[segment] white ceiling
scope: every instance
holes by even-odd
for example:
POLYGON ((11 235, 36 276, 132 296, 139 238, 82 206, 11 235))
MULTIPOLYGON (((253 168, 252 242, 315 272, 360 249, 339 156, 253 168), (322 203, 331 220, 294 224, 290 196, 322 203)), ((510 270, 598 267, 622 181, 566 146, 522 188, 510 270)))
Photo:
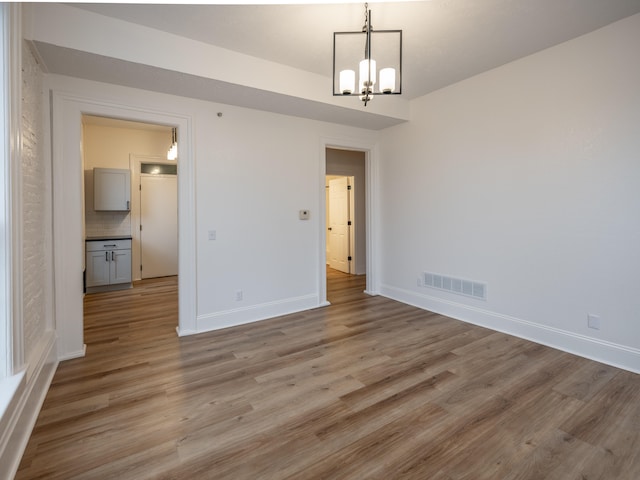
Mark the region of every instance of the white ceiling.
POLYGON ((257 5, 79 3, 65 4, 29 4, 28 39, 47 72, 261 110, 371 129, 381 129, 407 121, 410 111, 408 101, 478 74, 605 26, 610 23, 640 12, 640 0, 430 0, 424 1, 370 3, 373 29, 403 29, 403 75, 401 96, 377 97, 371 107, 363 108, 359 100, 330 97, 333 31, 359 31, 364 23, 364 3, 346 3, 257 5), (201 75, 198 70, 185 71, 157 62, 158 52, 152 50, 154 43, 163 39, 167 49, 180 43, 165 59, 174 59, 197 43, 213 45, 216 52, 234 51, 258 59, 253 64, 283 67, 279 71, 295 72, 290 78, 314 80, 316 88, 310 95, 305 84, 279 82, 276 89, 265 87, 258 77, 234 77, 238 70, 206 64, 206 57, 185 57, 189 66, 215 67, 216 76, 201 75), (139 56, 128 56, 127 47, 116 35, 126 30, 126 41, 135 42, 137 26, 147 35, 139 45, 130 45, 139 56), (326 91, 318 92, 317 87, 324 84, 323 76, 326 80, 326 91))
MULTIPOLYGON (((403 29, 403 97, 414 98, 517 59, 584 34, 640 11, 640 0, 432 0, 428 1, 377 3, 369 4, 374 29, 403 29)), ((73 4, 93 12, 131 22, 330 77, 332 70, 332 32, 360 30, 364 22, 364 3, 342 4, 267 5, 73 4)))
POLYGON ((165 132, 169 138, 171 135, 172 127, 164 125, 151 124, 133 121, 112 118, 89 115, 82 115, 82 125, 90 125, 102 127, 119 128, 134 130, 141 130, 159 132, 165 132))

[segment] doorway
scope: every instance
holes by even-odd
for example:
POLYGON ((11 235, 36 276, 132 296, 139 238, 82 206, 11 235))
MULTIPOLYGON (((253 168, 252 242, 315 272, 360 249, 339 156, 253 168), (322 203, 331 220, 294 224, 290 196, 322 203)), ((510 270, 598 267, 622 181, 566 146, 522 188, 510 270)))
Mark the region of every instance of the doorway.
MULTIPOLYGON (((54 295, 56 324, 58 335, 58 360, 64 360, 84 356, 86 348, 83 339, 83 291, 82 273, 84 269, 84 256, 80 254, 84 249, 84 202, 82 174, 83 168, 83 115, 89 115, 120 119, 126 119, 149 124, 175 126, 180 134, 179 143, 180 160, 178 167, 179 179, 178 197, 180 239, 179 246, 179 313, 177 321, 177 334, 181 336, 196 333, 197 329, 195 206, 195 177, 192 139, 193 135, 192 118, 187 115, 137 102, 135 97, 114 101, 112 97, 104 98, 92 91, 76 92, 71 94, 52 86, 51 97, 52 112, 51 117, 52 132, 51 145, 53 188, 53 239, 57 253, 53 259, 56 278, 54 295)), ((166 156, 167 150, 160 153, 166 156)))
POLYGON ((139 226, 140 244, 140 273, 141 279, 174 276, 178 274, 178 222, 177 199, 177 178, 175 165, 168 165, 166 169, 163 164, 149 164, 143 163, 140 178, 140 221, 139 226))
POLYGON ((134 281, 165 276, 178 275, 179 266, 178 255, 178 229, 179 219, 178 196, 179 175, 178 161, 167 160, 166 156, 155 156, 131 154, 132 174, 135 193, 132 197, 132 229, 134 266, 134 281))
MULTIPOLYGON (((91 115, 82 115, 82 155, 85 201, 83 230, 85 237, 98 237, 119 236, 131 238, 132 262, 131 267, 132 273, 131 277, 134 282, 142 279, 140 270, 141 260, 140 209, 140 189, 143 163, 154 163, 146 173, 150 175, 159 174, 172 176, 174 181, 148 182, 154 184, 156 194, 153 201, 163 203, 170 202, 169 208, 176 212, 174 222, 161 223, 154 233, 153 224, 145 240, 151 241, 168 236, 162 231, 169 225, 168 234, 176 239, 173 245, 174 253, 167 257, 169 263, 176 263, 171 269, 177 273, 177 161, 167 161, 167 153, 172 141, 172 126, 91 115), (130 171, 131 184, 130 210, 121 212, 108 212, 94 211, 92 199, 93 169, 97 167, 122 169, 130 171), (156 190, 167 187, 165 198, 156 190), (175 236, 170 233, 171 229, 175 230, 175 236)), ((153 215, 153 220, 161 220, 162 213, 151 207, 148 213, 153 215)))
MULTIPOLYGON (((368 230, 367 219, 367 184, 366 151, 330 147, 325 150, 325 166, 326 228, 325 255, 327 268, 348 276, 358 276, 360 281, 366 280, 368 260, 367 239, 368 230)), ((328 270, 326 276, 327 292, 329 296, 333 290, 328 284, 338 278, 328 270)), ((336 298, 326 298, 330 302, 336 302, 336 298)))
POLYGON ((84 182, 84 200, 83 228, 84 238, 118 238, 128 242, 128 276, 125 283, 110 286, 104 290, 117 290, 121 293, 112 293, 114 300, 125 298, 122 287, 127 288, 144 278, 178 275, 177 221, 178 217, 177 182, 177 161, 167 161, 167 152, 172 142, 172 127, 168 126, 92 115, 82 115, 82 153, 81 160, 84 182), (130 208, 122 211, 102 211, 94 209, 92 189, 94 169, 117 169, 128 173, 127 182, 130 187, 130 208), (150 192, 145 213, 149 224, 148 234, 144 240, 150 244, 146 250, 157 251, 156 245, 161 243, 160 253, 163 261, 149 262, 150 274, 145 277, 141 276, 142 241, 140 229, 142 183, 146 183, 150 192), (141 168, 142 161, 153 162, 148 172, 141 168), (144 175, 152 178, 148 181, 144 180, 144 175))

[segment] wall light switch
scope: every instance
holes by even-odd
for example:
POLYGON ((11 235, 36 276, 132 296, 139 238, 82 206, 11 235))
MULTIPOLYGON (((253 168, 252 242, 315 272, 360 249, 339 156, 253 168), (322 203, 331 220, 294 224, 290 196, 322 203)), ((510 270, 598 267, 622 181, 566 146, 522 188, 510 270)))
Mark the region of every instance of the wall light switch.
POLYGON ((216 240, 216 232, 215 230, 211 230, 209 231, 208 232, 208 239, 211 240, 216 240))
POLYGON ((308 220, 310 216, 310 214, 309 210, 300 210, 299 212, 299 216, 300 220, 308 220))

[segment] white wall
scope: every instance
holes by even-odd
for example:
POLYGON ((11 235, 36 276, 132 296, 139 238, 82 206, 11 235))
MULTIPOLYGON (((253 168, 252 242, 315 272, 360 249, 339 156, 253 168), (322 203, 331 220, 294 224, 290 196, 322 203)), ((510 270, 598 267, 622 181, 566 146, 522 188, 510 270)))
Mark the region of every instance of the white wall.
POLYGON ((130 165, 130 154, 136 154, 150 156, 158 156, 166 158, 167 151, 171 144, 171 132, 141 128, 117 127, 99 124, 85 123, 83 136, 85 169, 91 169, 96 167, 129 169, 130 165))
POLYGON ((382 292, 388 296, 585 355, 640 372, 640 274, 640 160, 640 67, 636 46, 640 44, 640 14, 584 36, 430 94, 413 102, 411 122, 385 131, 382 144, 381 184, 382 226, 382 292), (417 278, 424 270, 488 283, 488 301, 480 301, 417 286, 417 278), (600 331, 586 328, 589 313, 601 316, 600 331))
POLYGON ((375 133, 336 125, 226 106, 218 106, 224 116, 217 118, 214 111, 198 118, 196 135, 198 139, 197 179, 198 205, 198 280, 199 290, 198 313, 205 326, 223 322, 225 317, 242 321, 254 315, 263 315, 274 306, 288 311, 319 305, 319 259, 322 248, 320 240, 325 228, 320 199, 324 197, 324 180, 319 163, 325 161, 318 144, 321 137, 336 137, 358 141, 375 138, 375 133), (312 213, 309 221, 299 221, 298 211, 307 208, 312 213), (217 230, 217 241, 207 241, 207 230, 217 230), (234 295, 237 290, 243 290, 244 302, 237 302, 234 295))
POLYGON ((55 267, 67 281, 57 297, 58 317, 64 319, 60 327, 60 358, 82 355, 82 308, 77 275, 81 270, 81 258, 75 253, 81 237, 81 210, 74 199, 80 198, 80 177, 68 173, 80 168, 80 118, 82 114, 114 116, 152 123, 177 124, 181 133, 179 146, 180 274, 180 295, 193 296, 195 315, 181 309, 180 330, 184 334, 237 324, 317 306, 321 303, 321 273, 324 226, 320 199, 324 197, 324 141, 332 138, 332 144, 372 147, 376 132, 162 94, 52 75, 47 77, 48 85, 53 91, 53 137, 54 186, 60 210, 54 211, 54 224, 61 251, 55 267), (311 221, 301 221, 297 216, 300 209, 311 210, 311 221), (193 172, 193 184, 188 183, 182 169, 193 172), (208 230, 216 230, 216 241, 208 240, 208 230), (236 290, 243 290, 243 301, 236 301, 236 290), (194 210, 188 204, 190 196, 194 198, 194 210), (193 254, 193 265, 187 258, 193 254))

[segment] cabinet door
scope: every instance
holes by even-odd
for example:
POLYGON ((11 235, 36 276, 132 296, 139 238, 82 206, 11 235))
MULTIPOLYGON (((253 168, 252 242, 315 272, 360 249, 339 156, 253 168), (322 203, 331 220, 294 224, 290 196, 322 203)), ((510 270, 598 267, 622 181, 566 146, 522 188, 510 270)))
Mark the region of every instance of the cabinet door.
POLYGON ((110 269, 111 261, 110 252, 106 251, 88 251, 86 254, 86 286, 89 287, 107 285, 110 283, 110 269))
POLYGON ((130 283, 132 278, 131 267, 131 250, 114 250, 110 252, 111 257, 110 276, 111 284, 126 283, 130 283))
POLYGON ((93 172, 94 178, 94 210, 99 211, 130 211, 130 171, 125 169, 94 168, 93 172))

